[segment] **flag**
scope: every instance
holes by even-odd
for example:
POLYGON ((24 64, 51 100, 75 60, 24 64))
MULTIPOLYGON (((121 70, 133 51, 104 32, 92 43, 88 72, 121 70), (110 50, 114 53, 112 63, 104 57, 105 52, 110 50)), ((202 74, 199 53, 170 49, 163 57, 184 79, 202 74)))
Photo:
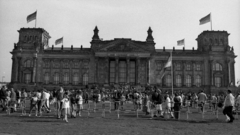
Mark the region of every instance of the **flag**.
POLYGON ((27 23, 31 21, 36 19, 37 13, 37 11, 27 16, 27 23))
POLYGON ((55 45, 62 43, 63 43, 63 38, 64 37, 60 38, 55 41, 55 45))
POLYGON ((160 72, 161 73, 159 73, 162 80, 163 76, 164 78, 165 72, 167 68, 172 66, 172 56, 170 55, 167 62, 160 72))
POLYGON ((206 16, 200 19, 200 25, 207 23, 211 21, 211 13, 206 16))
POLYGON ((178 40, 177 43, 178 46, 185 45, 185 40, 183 38, 182 40, 178 40))

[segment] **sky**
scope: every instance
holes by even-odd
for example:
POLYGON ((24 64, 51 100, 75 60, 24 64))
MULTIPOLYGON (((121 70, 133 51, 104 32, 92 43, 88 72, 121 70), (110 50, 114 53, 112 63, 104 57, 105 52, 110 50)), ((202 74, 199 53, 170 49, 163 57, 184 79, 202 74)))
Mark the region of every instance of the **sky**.
POLYGON ((93 29, 97 26, 99 30, 99 37, 105 40, 110 40, 116 38, 130 38, 133 40, 145 41, 147 36, 147 31, 150 26, 153 31, 153 35, 156 49, 161 49, 165 46, 166 49, 171 49, 174 47, 177 49, 182 49, 182 46, 177 46, 177 40, 185 39, 185 48, 188 49, 197 48, 197 44, 196 39, 199 34, 205 30, 211 30, 210 23, 199 25, 199 20, 203 17, 211 13, 212 17, 212 30, 224 30, 230 33, 229 38, 229 45, 234 47, 234 52, 238 57, 235 60, 235 73, 236 82, 240 77, 240 58, 238 55, 240 54, 240 0, 0 0, 0 74, 1 80, 9 82, 11 78, 11 74, 12 62, 10 53, 14 47, 14 43, 17 43, 19 34, 17 31, 21 28, 30 28, 35 27, 35 21, 27 23, 26 17, 37 10, 37 16, 36 25, 48 31, 51 37, 48 45, 52 46, 56 39, 63 37, 64 47, 69 47, 72 45, 75 47, 79 47, 83 44, 83 47, 89 48, 93 33, 93 29))

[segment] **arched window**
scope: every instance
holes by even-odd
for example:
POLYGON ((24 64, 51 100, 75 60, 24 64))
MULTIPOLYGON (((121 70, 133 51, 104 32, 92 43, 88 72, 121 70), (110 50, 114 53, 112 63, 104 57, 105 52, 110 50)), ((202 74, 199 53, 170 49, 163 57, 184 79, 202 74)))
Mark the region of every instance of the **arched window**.
POLYGON ((24 80, 26 84, 29 84, 31 81, 31 73, 25 73, 24 76, 24 80))
POLYGON ((73 84, 76 85, 79 83, 79 78, 78 73, 75 73, 73 76, 73 84))
POLYGON ((59 84, 59 73, 55 73, 54 76, 54 84, 59 84))
POLYGON ((157 85, 158 84, 161 83, 161 75, 157 75, 156 80, 157 85))
POLYGON ((30 60, 26 60, 24 64, 24 67, 32 67, 32 61, 30 60))
POLYGON ((181 75, 177 75, 176 78, 176 85, 177 87, 181 87, 182 85, 182 80, 181 75))
POLYGON ((201 77, 202 76, 198 75, 196 77, 195 83, 197 87, 200 87, 201 85, 201 77))
POLYGON ((192 76, 188 75, 186 77, 186 85, 187 87, 191 87, 191 77, 192 76))
POLYGON ((83 76, 83 85, 87 85, 88 83, 88 74, 86 72, 83 76))
POLYGON ((49 84, 50 76, 49 78, 49 73, 45 73, 44 80, 45 84, 49 84))
POLYGON ((69 73, 64 73, 64 79, 63 77, 64 81, 64 84, 69 84, 69 73))
POLYGON ((216 64, 213 64, 213 70, 216 71, 222 71, 222 65, 218 63, 214 63, 216 64))
POLYGON ((170 87, 172 84, 172 80, 171 75, 166 75, 165 79, 166 83, 166 86, 170 87))
POLYGON ((221 87, 221 77, 215 77, 215 86, 217 87, 221 87))

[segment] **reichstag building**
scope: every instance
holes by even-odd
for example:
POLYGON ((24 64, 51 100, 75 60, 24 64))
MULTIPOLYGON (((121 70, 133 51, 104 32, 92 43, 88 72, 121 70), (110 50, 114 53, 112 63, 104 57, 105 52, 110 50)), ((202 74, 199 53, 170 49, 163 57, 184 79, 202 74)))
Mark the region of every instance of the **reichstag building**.
POLYGON ((100 31, 95 26, 90 48, 76 47, 62 47, 49 46, 49 39, 51 38, 48 32, 42 28, 22 28, 18 30, 19 34, 19 41, 14 44, 14 48, 11 52, 12 56, 12 73, 10 85, 16 88, 25 88, 29 90, 35 90, 38 88, 44 87, 51 89, 61 86, 68 88, 82 88, 95 86, 116 87, 123 85, 134 86, 143 86, 148 85, 157 86, 163 89, 167 90, 171 89, 173 82, 173 89, 187 91, 204 89, 209 92, 215 92, 219 90, 224 90, 229 87, 235 87, 235 71, 234 67, 236 55, 234 53, 234 49, 229 46, 228 36, 231 35, 226 31, 204 31, 198 35, 196 39, 197 43, 197 48, 187 49, 184 48, 179 50, 175 49, 174 47, 170 50, 163 47, 160 49, 155 48, 155 44, 151 28, 148 29, 147 34, 146 41, 138 41, 128 38, 117 38, 110 40, 101 40, 98 33, 100 31), (171 68, 168 69, 162 79, 160 73, 168 59, 170 52, 172 50, 173 62, 173 81, 172 83, 171 68))

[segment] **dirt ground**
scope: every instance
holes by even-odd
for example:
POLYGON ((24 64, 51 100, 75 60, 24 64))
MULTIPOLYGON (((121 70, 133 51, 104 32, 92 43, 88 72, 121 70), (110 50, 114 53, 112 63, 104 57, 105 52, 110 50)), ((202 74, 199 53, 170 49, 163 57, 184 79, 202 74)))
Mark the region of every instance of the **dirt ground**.
MULTIPOLYGON (((0 111, 0 135, 10 135, 14 134, 21 135, 33 135, 37 134, 46 135, 50 134, 53 135, 93 135, 239 135, 240 129, 240 120, 236 120, 232 123, 225 123, 225 118, 222 114, 220 109, 219 113, 219 117, 217 120, 215 115, 211 112, 206 113, 203 120, 201 114, 197 112, 197 109, 190 108, 192 113, 189 116, 189 120, 186 120, 187 116, 184 110, 181 114, 180 120, 167 119, 159 118, 150 119, 150 116, 146 116, 144 113, 140 112, 137 119, 137 113, 132 111, 128 111, 120 112, 119 119, 118 118, 117 111, 107 112, 105 118, 100 117, 102 113, 99 109, 95 114, 92 110, 88 119, 88 112, 83 112, 81 117, 73 118, 69 118, 69 124, 60 119, 57 119, 53 108, 51 113, 44 113, 42 117, 35 117, 33 113, 31 117, 25 116, 19 116, 21 115, 20 111, 8 115, 4 112, 0 111)), ((132 109, 132 104, 128 104, 124 106, 126 110, 132 109)), ((96 108, 101 108, 100 103, 96 108)))

